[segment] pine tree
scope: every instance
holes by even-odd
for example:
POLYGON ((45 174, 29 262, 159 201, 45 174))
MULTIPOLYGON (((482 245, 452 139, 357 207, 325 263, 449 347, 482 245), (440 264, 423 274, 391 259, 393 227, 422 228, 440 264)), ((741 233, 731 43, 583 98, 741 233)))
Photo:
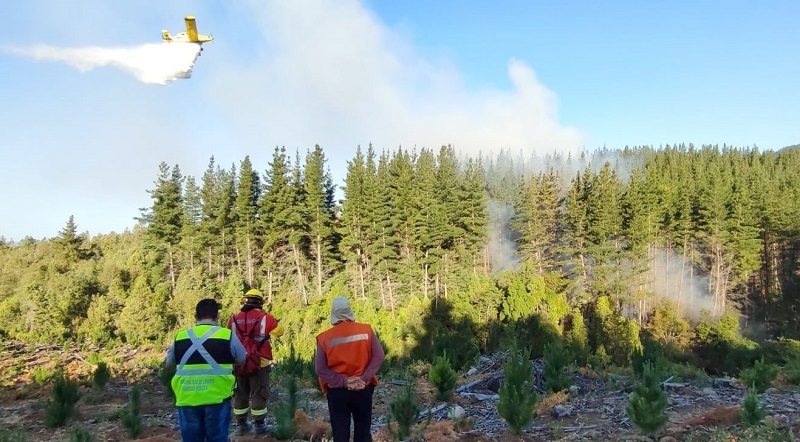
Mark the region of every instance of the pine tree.
POLYGON ((486 247, 488 243, 487 236, 488 200, 484 171, 480 162, 471 158, 467 162, 463 179, 459 183, 458 197, 459 201, 457 223, 465 233, 455 240, 461 245, 461 253, 467 257, 465 261, 472 263, 472 269, 474 273, 480 269, 485 273, 489 272, 488 251, 486 247))
POLYGON ((272 300, 276 275, 287 273, 291 267, 291 260, 289 256, 289 237, 290 227, 298 223, 300 214, 294 204, 295 200, 294 190, 290 181, 291 177, 290 166, 285 148, 276 147, 270 165, 264 176, 264 186, 259 205, 259 228, 264 232, 261 238, 264 256, 263 265, 267 280, 267 291, 268 301, 272 300))
POLYGON ((71 214, 66 224, 54 241, 61 248, 61 253, 67 265, 75 263, 83 257, 82 247, 85 239, 77 233, 77 225, 74 220, 74 216, 71 214))
MULTIPOLYGON (((373 208, 374 218, 368 230, 369 242, 367 251, 371 262, 374 263, 377 275, 382 308, 387 309, 387 304, 394 313, 395 302, 392 276, 398 267, 400 237, 397 225, 400 216, 394 211, 394 202, 397 197, 393 192, 389 167, 389 156, 385 151, 380 157, 377 166, 373 189, 370 200, 370 207, 373 208)), ((409 216, 404 211, 401 216, 409 216)))
POLYGON ((432 272, 436 274, 436 285, 435 290, 437 298, 439 294, 439 265, 444 252, 443 247, 446 235, 446 220, 444 216, 445 210, 443 202, 439 195, 440 184, 438 180, 436 161, 433 152, 428 149, 422 149, 414 165, 414 174, 416 178, 413 184, 412 200, 414 217, 413 221, 413 241, 416 253, 414 258, 420 267, 417 271, 420 275, 420 282, 414 286, 419 287, 425 300, 429 298, 431 277, 432 272))
POLYGON ((446 352, 442 355, 437 357, 435 362, 429 372, 429 380, 436 389, 436 398, 441 401, 450 401, 457 381, 457 374, 452 367, 446 352))
POLYGON ((601 170, 589 182, 589 190, 586 201, 588 226, 587 236, 588 242, 588 250, 592 257, 592 266, 590 288, 592 292, 602 294, 616 294, 624 292, 624 283, 618 272, 619 266, 620 239, 622 228, 622 213, 620 205, 621 184, 612 168, 610 163, 606 162, 601 170))
MULTIPOLYGON (((253 286, 255 271, 255 253, 254 255, 256 228, 258 217, 258 204, 260 196, 261 186, 259 175, 253 169, 249 156, 241 162, 237 187, 235 206, 236 233, 238 245, 238 250, 243 251, 245 263, 245 274, 248 285, 253 286)), ((243 253, 237 252, 237 257, 243 253)))
POLYGON ((301 167, 299 153, 296 152, 295 162, 292 169, 291 186, 292 203, 290 207, 293 211, 292 216, 288 222, 288 238, 292 251, 292 255, 294 263, 294 270, 297 278, 296 283, 303 305, 309 305, 309 301, 306 286, 306 277, 304 273, 308 251, 310 226, 308 224, 309 219, 306 215, 308 212, 307 201, 307 197, 304 185, 304 169, 301 167))
POLYGON ((503 364, 503 370, 504 380, 498 392, 500 397, 497 407, 500 414, 506 421, 514 434, 519 435, 524 427, 531 421, 538 397, 533 388, 533 373, 528 349, 518 351, 515 344, 503 364))
POLYGON ((651 363, 645 363, 641 381, 635 385, 634 391, 629 400, 626 410, 631 419, 640 429, 645 435, 654 436, 666 423, 668 419, 666 412, 666 408, 668 403, 667 394, 660 388, 660 381, 657 376, 656 371, 651 363))
POLYGON ((588 189, 587 181, 591 178, 588 168, 582 176, 579 171, 573 179, 565 200, 565 209, 563 225, 564 237, 564 244, 561 251, 563 256, 568 257, 562 266, 570 269, 570 277, 573 283, 572 305, 579 305, 586 301, 589 279, 589 245, 588 232, 589 228, 587 199, 588 189))
MULTIPOLYGON (((346 263, 348 271, 352 272, 351 280, 354 284, 354 292, 362 299, 366 299, 366 289, 365 272, 368 261, 365 251, 368 240, 367 235, 367 228, 370 219, 370 215, 367 210, 368 198, 366 160, 360 146, 358 146, 354 159, 348 162, 345 183, 342 189, 344 197, 342 204, 342 211, 338 231, 341 238, 339 245, 339 251, 346 263)), ((373 154, 371 145, 368 154, 373 154)))
POLYGON ((766 411, 764 407, 759 404, 757 391, 753 388, 749 388, 744 398, 740 414, 741 421, 744 427, 751 427, 759 424, 766 415, 766 411))
POLYGON ((183 197, 183 228, 181 233, 182 239, 181 248, 188 253, 188 268, 194 268, 195 260, 202 257, 203 253, 203 248, 197 239, 198 227, 202 217, 202 199, 200 191, 193 176, 187 176, 185 182, 183 197))
POLYGON ((314 150, 307 154, 304 172, 303 188, 305 197, 306 217, 305 224, 309 226, 308 235, 310 245, 309 249, 316 265, 316 276, 317 296, 322 297, 323 279, 335 261, 334 220, 334 195, 335 187, 329 172, 326 168, 326 158, 320 146, 316 145, 314 150))
POLYGON ((175 246, 180 243, 184 219, 182 195, 183 177, 177 164, 172 169, 163 161, 159 166, 159 176, 155 182, 156 188, 148 192, 154 201, 150 209, 141 209, 143 213, 141 220, 147 222, 147 233, 149 240, 157 249, 160 263, 165 261, 159 258, 166 255, 166 272, 168 276, 171 290, 174 290, 178 271, 175 260, 175 246))

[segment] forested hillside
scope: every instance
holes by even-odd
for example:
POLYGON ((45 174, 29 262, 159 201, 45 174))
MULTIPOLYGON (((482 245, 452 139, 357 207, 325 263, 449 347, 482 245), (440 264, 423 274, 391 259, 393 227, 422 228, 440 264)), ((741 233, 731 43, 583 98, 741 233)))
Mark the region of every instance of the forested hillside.
MULTIPOLYGON (((253 165, 248 157, 227 169, 211 159, 203 177, 183 176, 179 165, 161 164, 151 190, 152 206, 142 209, 139 225, 130 232, 89 236, 79 233, 80 220, 69 219, 62 231, 50 240, 0 244, 0 332, 5 339, 42 342, 87 341, 105 344, 163 342, 178 328, 191 324, 196 301, 213 295, 233 314, 246 288, 261 288, 301 355, 311 356, 314 334, 327 327, 328 300, 340 294, 352 298, 358 318, 374 324, 391 358, 401 361, 424 359, 446 347, 462 365, 479 352, 491 352, 516 337, 540 356, 545 342, 559 338, 583 363, 628 365, 635 349, 650 341, 666 345, 676 360, 690 360, 709 369, 735 371, 756 357, 747 352, 738 363, 731 352, 754 350, 761 339, 799 338, 800 150, 762 151, 748 148, 679 146, 598 151, 581 157, 516 158, 508 154, 493 159, 461 158, 453 148, 383 151, 359 149, 349 162, 339 202, 324 151, 318 146, 301 156, 277 147, 269 165, 253 165)), ((278 345, 278 355, 286 355, 287 347, 278 345)))

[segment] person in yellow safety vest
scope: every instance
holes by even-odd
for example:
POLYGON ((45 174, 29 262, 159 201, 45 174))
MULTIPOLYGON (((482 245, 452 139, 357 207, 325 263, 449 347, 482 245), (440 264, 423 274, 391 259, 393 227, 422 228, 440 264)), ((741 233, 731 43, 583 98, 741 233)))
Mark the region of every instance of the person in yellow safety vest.
POLYGON ((227 325, 239 338, 248 352, 247 362, 235 368, 236 386, 233 402, 233 410, 236 420, 236 435, 244 435, 252 431, 256 435, 266 434, 269 430, 266 422, 267 404, 270 393, 270 384, 269 379, 273 357, 270 337, 280 337, 283 333, 283 327, 276 318, 264 310, 264 297, 262 292, 256 289, 249 289, 243 297, 241 310, 231 317, 227 325), (248 421, 248 413, 253 417, 253 426, 248 421))
POLYGON ((214 299, 202 299, 196 306, 196 326, 178 333, 168 352, 165 363, 166 367, 178 367, 170 385, 175 394, 181 438, 185 442, 228 442, 231 422, 231 401, 235 379, 233 372, 233 366, 244 362, 247 354, 242 344, 230 329, 218 325, 219 304, 214 299))

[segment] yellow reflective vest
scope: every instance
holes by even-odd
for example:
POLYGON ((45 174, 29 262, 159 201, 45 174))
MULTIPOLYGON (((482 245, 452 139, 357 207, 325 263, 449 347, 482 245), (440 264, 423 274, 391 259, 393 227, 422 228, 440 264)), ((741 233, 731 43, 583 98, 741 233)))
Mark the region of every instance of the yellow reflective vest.
POLYGON ((172 389, 175 393, 177 406, 194 406, 219 404, 232 396, 235 380, 233 373, 234 359, 230 349, 231 329, 214 325, 198 325, 182 332, 176 336, 174 344, 174 353, 177 364, 176 373, 171 382, 172 389))

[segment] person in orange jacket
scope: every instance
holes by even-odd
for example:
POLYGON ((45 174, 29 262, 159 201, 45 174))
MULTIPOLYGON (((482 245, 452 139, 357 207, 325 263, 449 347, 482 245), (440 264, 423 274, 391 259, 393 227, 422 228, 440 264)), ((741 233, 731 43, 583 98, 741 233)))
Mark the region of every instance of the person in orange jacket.
POLYGON ((369 324, 355 322, 355 317, 347 298, 338 297, 332 300, 330 319, 332 327, 316 336, 317 348, 315 359, 315 369, 323 392, 327 397, 334 442, 348 442, 350 438, 350 422, 352 416, 353 424, 353 442, 371 442, 372 399, 375 387, 378 383, 376 375, 385 359, 385 352, 372 328, 369 324))

